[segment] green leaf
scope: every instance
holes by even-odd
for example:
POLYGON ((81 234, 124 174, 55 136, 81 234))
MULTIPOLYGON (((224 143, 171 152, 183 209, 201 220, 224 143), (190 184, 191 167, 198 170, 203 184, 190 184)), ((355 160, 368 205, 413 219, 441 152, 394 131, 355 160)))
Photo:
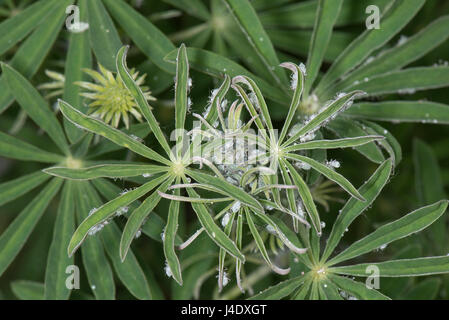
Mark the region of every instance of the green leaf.
MULTIPOLYGON (((98 300, 113 300, 115 296, 115 285, 112 270, 105 254, 102 242, 97 236, 92 236, 84 242, 81 252, 82 260, 85 268, 88 281, 91 289, 98 300)), ((89 193, 85 193, 89 186, 89 182, 76 182, 77 189, 76 200, 78 221, 85 220, 89 215, 90 210, 99 204, 89 193)))
POLYGON ((265 246, 264 241, 260 235, 255 225, 251 216, 251 214, 248 208, 244 208, 245 212, 246 220, 248 224, 250 231, 253 237, 257 247, 266 263, 270 266, 271 269, 277 273, 284 275, 289 273, 290 269, 282 269, 274 265, 271 261, 267 250, 265 246))
MULTIPOLYGON (((53 9, 49 11, 49 14, 43 23, 23 42, 9 63, 11 67, 18 71, 26 78, 31 78, 38 70, 57 38, 60 30, 67 16, 65 12, 67 6, 71 4, 74 0, 58 0, 57 4, 53 4, 53 9)), ((3 74, 0 78, 0 86, 2 89, 0 92, 0 113, 6 109, 14 101, 14 97, 9 90, 7 82, 3 74)))
POLYGON ((332 282, 341 289, 350 294, 354 296, 358 299, 369 300, 389 300, 391 299, 379 292, 374 289, 370 289, 363 283, 351 280, 351 279, 334 275, 328 276, 332 282))
POLYGON ((375 173, 360 187, 359 192, 366 200, 365 203, 354 198, 349 199, 337 217, 330 234, 324 251, 322 256, 322 260, 325 261, 337 246, 345 231, 358 216, 371 205, 386 184, 392 172, 392 160, 386 160, 383 164, 379 166, 375 173))
POLYGON ((46 19, 51 12, 51 8, 58 2, 54 0, 47 0, 45 1, 40 1, 26 7, 26 9, 8 19, 4 20, 0 25, 0 55, 2 55, 30 33, 34 29, 46 19))
POLYGON ((290 127, 292 121, 301 102, 301 98, 304 90, 305 75, 299 66, 295 64, 291 63, 282 63, 280 66, 289 69, 292 73, 292 79, 295 80, 296 78, 296 84, 293 80, 293 88, 294 92, 289 109, 288 113, 286 118, 280 135, 278 140, 281 145, 290 127))
MULTIPOLYGON (((260 13, 260 18, 263 24, 271 29, 274 27, 281 27, 287 29, 309 28, 313 28, 315 24, 318 1, 308 1, 298 2, 292 1, 291 4, 280 6, 277 5, 279 1, 269 1, 274 8, 260 13), (276 3, 276 7, 272 5, 276 3)), ((367 17, 365 11, 368 6, 373 4, 372 0, 359 0, 355 2, 352 0, 346 0, 343 5, 337 19, 336 26, 340 27, 350 25, 356 25, 365 21, 367 17)), ((375 4, 379 7, 382 13, 391 4, 391 0, 376 0, 375 4)), ((259 2, 264 0, 255 0, 259 2)))
MULTIPOLYGON (((178 228, 178 224, 179 208, 180 204, 179 201, 171 201, 169 207, 166 228, 165 226, 163 241, 163 247, 167 265, 170 271, 173 278, 182 287, 183 283, 181 271, 181 266, 178 258, 175 251, 175 241, 176 235, 178 228)), ((176 189, 174 194, 180 196, 180 189, 176 189)), ((177 178, 175 183, 179 184, 180 180, 181 179, 177 178)))
POLYGON ((440 217, 445 211, 448 205, 448 201, 439 201, 437 203, 418 209, 395 221, 384 225, 378 228, 369 235, 354 243, 341 253, 329 261, 329 265, 333 265, 338 263, 358 256, 368 252, 394 241, 405 237, 422 230, 430 225, 440 217))
MULTIPOLYGON (((135 189, 125 192, 115 199, 110 201, 103 205, 85 219, 78 227, 73 235, 68 248, 68 253, 71 257, 84 240, 88 234, 91 228, 105 221, 114 216, 117 210, 128 205, 139 198, 152 190, 167 178, 167 175, 162 175, 135 189)), ((89 208, 86 213, 87 214, 93 208, 89 208)))
MULTIPOLYGON (((444 187, 441 177, 441 171, 436 157, 431 147, 424 142, 420 140, 415 139, 413 143, 413 155, 415 171, 415 183, 417 196, 421 205, 427 205, 446 198, 444 187)), ((446 251, 448 247, 447 230, 447 218, 443 218, 436 222, 430 227, 429 234, 430 237, 433 241, 430 250, 437 254, 441 254, 446 251)))
POLYGON ((0 200, 0 206, 16 199, 25 194, 29 191, 35 188, 43 183, 51 177, 40 171, 38 171, 33 173, 26 175, 20 177, 0 184, 0 193, 2 196, 0 200))
POLYGON ((397 93, 412 94, 420 90, 434 89, 449 86, 449 67, 438 66, 436 67, 420 67, 391 72, 375 76, 348 88, 348 90, 362 90, 370 96, 384 95, 391 93, 397 93))
POLYGON ((284 143, 284 146, 287 146, 298 140, 301 137, 311 132, 315 131, 321 126, 325 124, 341 111, 348 107, 348 105, 352 103, 352 101, 363 93, 362 91, 354 91, 338 98, 327 106, 324 110, 319 113, 311 120, 307 122, 284 143))
POLYGON ((287 161, 281 161, 281 165, 287 166, 293 181, 298 190, 300 197, 309 216, 313 226, 319 236, 322 234, 320 218, 312 196, 310 191, 307 185, 301 176, 291 164, 287 161))
POLYGON ((119 254, 120 238, 120 229, 113 223, 100 232, 103 240, 103 244, 117 274, 121 281, 130 292, 134 296, 139 299, 146 300, 150 300, 152 297, 150 288, 144 273, 135 256, 132 252, 129 252, 125 260, 121 261, 119 254))
POLYGON ((145 199, 139 207, 132 212, 124 228, 120 244, 120 256, 123 261, 126 257, 129 250, 131 244, 137 233, 142 227, 145 223, 147 217, 157 205, 161 198, 157 191, 164 192, 166 191, 169 186, 173 181, 173 177, 166 175, 163 176, 165 181, 158 182, 162 184, 158 188, 158 189, 145 199))
MULTIPOLYGON (((220 79, 223 79, 226 73, 232 78, 236 76, 243 75, 247 76, 254 80, 261 89, 264 95, 269 99, 285 105, 287 104, 287 96, 283 91, 251 73, 243 67, 231 60, 210 51, 194 48, 187 48, 187 53, 190 66, 194 69, 220 79)), ((177 50, 174 50, 165 57, 166 61, 176 62, 177 50)))
POLYGON ((248 41, 253 48, 257 56, 261 59, 264 64, 264 66, 270 73, 277 84, 277 86, 281 86, 285 85, 286 81, 285 75, 281 69, 278 69, 279 61, 270 39, 264 29, 255 11, 248 0, 223 0, 234 18, 247 38, 248 41))
POLYGON ((164 56, 176 48, 167 37, 145 17, 140 14, 122 0, 103 0, 111 13, 134 42, 139 49, 159 68, 171 74, 175 74, 175 69, 173 65, 164 60, 164 56))
POLYGON ((105 8, 101 0, 87 0, 87 6, 89 29, 89 35, 91 46, 99 63, 111 71, 116 71, 116 55, 118 51, 122 46, 120 38, 112 20, 105 8))
POLYGON ((184 137, 185 133, 184 131, 186 115, 191 103, 190 99, 188 95, 190 88, 189 67, 185 45, 183 43, 179 49, 177 59, 176 71, 175 86, 175 127, 177 131, 176 133, 177 157, 179 158, 181 157, 184 145, 184 137))
MULTIPOLYGON (((245 262, 245 258, 238 248, 235 242, 230 239, 222 230, 221 228, 217 226, 213 218, 209 212, 204 204, 200 203, 192 203, 192 207, 194 210, 202 226, 211 239, 221 248, 223 248, 229 254, 243 263, 245 262)), ((194 197, 199 198, 200 196, 191 188, 187 188, 187 191, 190 197, 194 197)))
POLYGON ((430 278, 418 283, 404 296, 404 300, 433 300, 437 299, 441 285, 441 279, 437 278, 430 278))
MULTIPOLYGON (((346 119, 342 118, 338 118, 329 123, 326 128, 333 132, 338 136, 342 138, 363 136, 368 134, 363 128, 363 125, 356 121, 350 121, 346 119)), ((380 148, 374 143, 369 143, 358 147, 355 147, 355 149, 371 161, 379 164, 383 162, 385 158, 380 148)))
POLYGON ((153 114, 149 105, 146 99, 143 94, 141 89, 136 83, 132 76, 129 72, 126 63, 126 58, 128 47, 122 47, 117 55, 117 61, 116 61, 118 73, 119 73, 125 85, 130 92, 140 109, 142 113, 146 119, 152 131, 160 144, 164 149, 167 154, 171 156, 172 152, 164 135, 156 119, 153 114))
POLYGON ((101 177, 114 178, 120 178, 138 176, 144 175, 149 177, 152 175, 167 172, 168 168, 162 166, 138 164, 107 164, 103 165, 99 165, 83 168, 50 167, 43 170, 47 174, 73 180, 87 180, 96 179, 101 177))
POLYGON ((211 186, 221 191, 225 194, 241 202, 256 211, 264 214, 264 210, 261 204, 254 198, 245 191, 237 186, 233 185, 226 181, 208 174, 202 173, 198 171, 192 170, 186 170, 187 174, 200 183, 211 186))
MULTIPOLYGON (((267 32, 276 48, 296 56, 301 56, 306 57, 310 49, 310 40, 313 34, 311 30, 280 29, 267 29, 267 32), (295 41, 295 45, 292 47, 292 41, 295 41)), ((323 61, 331 64, 354 39, 357 33, 342 31, 334 31, 328 45, 323 57, 323 61)))
POLYGON ((399 122, 413 122, 428 123, 449 124, 449 105, 426 101, 386 101, 384 102, 364 102, 355 104, 344 114, 352 117, 363 118, 380 121, 399 122))
POLYGON ((44 300, 44 286, 42 283, 33 281, 25 280, 18 280, 11 282, 11 289, 14 294, 21 300, 44 300))
POLYGON ((308 56, 307 67, 307 75, 305 85, 305 95, 307 96, 318 74, 326 51, 332 35, 333 28, 342 7, 343 0, 329 1, 319 0, 317 10, 315 24, 308 56))
POLYGON ((304 150, 327 149, 351 148, 363 145, 371 142, 385 139, 385 137, 378 135, 370 135, 366 136, 356 137, 337 139, 333 140, 317 140, 305 142, 297 145, 293 145, 288 147, 283 150, 289 152, 304 150))
POLYGON ((85 115, 67 103, 59 99, 59 104, 61 111, 65 117, 75 124, 89 131, 100 135, 112 141, 117 144, 145 157, 165 164, 170 164, 170 162, 156 152, 122 132, 114 128, 95 118, 85 115))
POLYGON ((303 284, 305 280, 305 276, 299 276, 279 283, 255 295, 247 300, 279 300, 291 294, 297 288, 303 284))
POLYGON ((429 275, 449 273, 449 256, 441 256, 439 257, 428 257, 412 259, 407 259, 395 260, 377 263, 370 263, 339 267, 328 269, 332 272, 335 272, 341 274, 356 276, 367 276, 367 267, 372 265, 379 268, 379 277, 401 277, 424 276, 429 275))
MULTIPOLYGON (((161 238, 160 236, 163 231, 165 227, 166 223, 161 217, 154 212, 152 212, 147 218, 146 222, 141 228, 142 232, 154 240, 161 242, 161 238)), ((106 179, 99 178, 92 180, 92 182, 101 195, 110 201, 114 199, 122 193, 122 189, 106 179)), ((137 200, 130 205, 130 210, 133 210, 140 206, 141 202, 137 200)), ((183 242, 181 238, 177 234, 175 244, 179 245, 183 242)))
POLYGON ((66 249, 69 243, 70 239, 75 227, 75 202, 73 181, 66 181, 62 190, 62 195, 58 210, 54 227, 52 241, 48 252, 46 272, 45 273, 45 299, 50 300, 65 300, 69 298, 71 291, 66 285, 66 280, 68 276, 66 272, 67 267, 74 264, 74 257, 68 257, 66 249))
POLYGON ((443 16, 430 24, 415 35, 403 43, 399 44, 377 56, 368 63, 361 66, 350 74, 343 80, 336 84, 331 91, 338 92, 344 90, 350 86, 355 82, 368 78, 374 75, 381 74, 395 70, 401 69, 403 67, 420 58, 447 40, 448 36, 447 30, 449 26, 449 16, 443 16))
POLYGON ((50 181, 34 199, 29 203, 0 236, 0 276, 6 270, 9 265, 14 259, 21 249, 53 198, 55 196, 62 184, 62 179, 55 178, 50 181))
MULTIPOLYGON (((70 33, 69 46, 65 66, 65 79, 63 96, 63 100, 67 102, 79 110, 82 108, 83 97, 80 95, 82 88, 74 83, 78 81, 83 81, 87 79, 87 75, 83 71, 83 69, 92 67, 92 58, 88 32, 74 33, 70 33)), ((64 127, 65 127, 68 139, 73 143, 79 140, 83 134, 83 132, 77 128, 64 117, 64 127)), ((86 0, 79 0, 78 5, 80 12, 80 21, 87 21, 87 7, 86 0)))
POLYGON ((340 186, 352 196, 362 201, 366 201, 363 197, 351 183, 343 176, 327 166, 322 164, 315 160, 310 158, 295 154, 285 154, 285 157, 293 160, 303 162, 308 164, 314 169, 319 172, 330 180, 334 181, 336 183, 340 186))
POLYGON ((410 20, 414 17, 424 4, 425 0, 397 0, 380 19, 381 23, 381 29, 369 29, 364 32, 356 39, 352 42, 333 64, 321 80, 316 90, 316 96, 321 97, 324 88, 325 89, 337 80, 342 77, 358 65, 374 51, 384 45, 390 40, 403 28, 407 25, 410 20))
POLYGON ((65 135, 60 125, 55 116, 51 111, 47 103, 25 77, 9 66, 2 63, 2 71, 11 93, 12 93, 22 108, 39 126, 41 128, 47 132, 50 137, 65 154, 69 154, 69 150, 65 135))
POLYGON ((210 15, 208 10, 205 4, 200 0, 162 0, 165 2, 184 11, 190 15, 199 19, 208 21, 210 17, 210 15))
POLYGON ((63 161, 64 157, 59 155, 42 150, 32 145, 18 139, 12 136, 0 132, 0 155, 4 157, 20 160, 29 161, 34 161, 48 163, 53 163, 63 161))
POLYGON ((366 121, 361 121, 363 126, 364 124, 365 130, 368 134, 379 135, 384 136, 385 139, 378 140, 378 144, 382 146, 389 154, 395 166, 399 164, 402 159, 402 151, 401 147, 399 143, 396 139, 389 131, 377 124, 372 122, 366 121))

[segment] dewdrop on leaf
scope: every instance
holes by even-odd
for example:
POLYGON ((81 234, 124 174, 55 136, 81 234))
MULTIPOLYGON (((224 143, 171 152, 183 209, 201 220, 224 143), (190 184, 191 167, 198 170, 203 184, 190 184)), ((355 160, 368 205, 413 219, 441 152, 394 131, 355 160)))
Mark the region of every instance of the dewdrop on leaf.
POLYGON ((274 227, 270 225, 267 225, 266 228, 267 231, 272 234, 276 234, 276 231, 274 227))
POLYGON ((172 278, 172 272, 170 266, 169 267, 167 260, 165 263, 164 271, 165 269, 166 276, 170 278, 171 276, 172 278))
POLYGON ((231 208, 232 212, 236 213, 237 212, 240 210, 241 205, 240 201, 236 201, 232 206, 231 208))
POLYGON ((335 160, 331 160, 326 162, 327 166, 334 168, 340 168, 341 165, 339 161, 335 160))
POLYGON ((221 221, 222 226, 225 227, 228 225, 230 218, 230 214, 228 213, 226 213, 223 217, 221 221))

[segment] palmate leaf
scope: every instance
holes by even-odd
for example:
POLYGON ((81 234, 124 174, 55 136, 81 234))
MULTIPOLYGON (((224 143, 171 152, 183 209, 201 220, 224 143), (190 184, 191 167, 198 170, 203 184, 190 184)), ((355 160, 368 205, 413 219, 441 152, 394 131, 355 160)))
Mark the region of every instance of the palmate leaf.
POLYGON ((389 298, 378 291, 374 289, 367 287, 365 283, 357 282, 345 277, 335 276, 337 275, 331 275, 329 280, 336 284, 335 285, 354 296, 358 299, 369 300, 391 300, 389 298))
MULTIPOLYGON (((67 16, 65 12, 67 6, 71 4, 74 0, 61 0, 54 4, 53 2, 53 9, 49 11, 49 13, 45 20, 45 23, 40 24, 38 28, 23 42, 9 63, 11 67, 12 67, 19 72, 26 78, 31 78, 38 70, 49 51, 52 47, 67 16)), ((4 76, 0 76, 0 86, 2 89, 0 92, 0 114, 9 107, 14 100, 14 97, 9 90, 4 76)))
POLYGON ((161 192, 165 192, 172 182, 175 179, 171 176, 167 175, 164 182, 158 187, 158 189, 145 199, 139 207, 132 212, 125 226, 123 231, 122 236, 120 243, 120 256, 123 261, 126 257, 133 239, 135 239, 137 233, 142 227, 145 222, 145 220, 152 211, 157 205, 161 199, 161 197, 157 191, 161 192))
POLYGON ((42 170, 47 174, 63 178, 77 180, 90 180, 102 177, 113 178, 120 178, 147 175, 149 176, 166 172, 169 171, 167 167, 154 165, 136 164, 105 164, 103 165, 99 165, 83 168, 52 167, 42 170))
POLYGON ((0 184, 0 191, 1 197, 0 202, 0 206, 16 199, 25 194, 29 191, 35 188, 43 183, 50 178, 50 176, 40 171, 39 171, 26 175, 20 177, 0 184))
POLYGON ((393 260, 379 263, 367 263, 333 268, 329 269, 332 272, 345 275, 360 276, 367 276, 367 268, 372 265, 379 268, 379 277, 404 277, 421 276, 439 274, 449 273, 449 256, 439 256, 437 257, 429 257, 410 259, 393 260))
POLYGON ((333 181, 339 185, 352 196, 362 201, 366 201, 363 197, 357 190, 345 177, 326 166, 313 159, 299 155, 295 154, 287 154, 284 156, 293 160, 303 162, 308 164, 314 169, 318 171, 323 175, 327 177, 328 179, 333 181))
MULTIPOLYGON (((176 48, 167 37, 145 17, 139 13, 124 1, 120 0, 104 0, 104 2, 113 16, 120 24, 136 45, 157 67, 171 74, 175 74, 175 69, 173 65, 164 60, 164 56, 176 48)), ((193 6, 189 4, 188 8, 193 8, 193 6)))
POLYGON ((344 90, 351 86, 356 81, 362 81, 366 78, 400 69, 401 68, 420 58, 445 41, 449 36, 446 32, 449 26, 449 16, 444 16, 434 21, 425 28, 402 44, 396 46, 379 55, 372 59, 367 63, 354 70, 343 80, 338 83, 334 87, 327 91, 330 95, 332 90, 334 92, 339 92, 344 90))
MULTIPOLYGON (((166 222, 158 215, 154 211, 149 215, 148 215, 146 223, 141 227, 143 233, 154 240, 161 242, 162 241, 160 236, 165 226, 166 222)), ((109 201, 114 199, 122 193, 122 189, 106 179, 99 178, 91 181, 95 187, 100 194, 109 201)), ((135 210, 136 208, 140 206, 141 202, 137 200, 129 205, 129 211, 135 210)), ((181 238, 177 235, 175 240, 175 244, 179 245, 183 242, 181 238)))
POLYGON ((382 95, 390 93, 400 93, 411 94, 421 90, 434 89, 449 86, 449 68, 444 66, 438 66, 436 67, 420 67, 391 72, 375 76, 359 83, 349 87, 348 90, 362 90, 369 96, 373 96, 382 95))
POLYGON ((313 119, 309 121, 290 137, 284 144, 284 146, 287 146, 298 140, 301 137, 311 132, 315 131, 323 124, 329 121, 332 117, 340 112, 347 107, 349 103, 358 96, 362 95, 364 91, 354 91, 338 98, 327 106, 324 110, 317 114, 313 119))
POLYGON ((289 295, 294 292, 294 290, 303 284, 306 278, 305 276, 300 276, 281 282, 255 295, 247 300, 279 300, 289 295))
MULTIPOLYGON (((341 117, 334 120, 327 125, 326 128, 341 138, 353 137, 357 137, 369 134, 364 130, 364 126, 360 123, 356 121, 351 121, 342 117, 341 117)), ((367 144, 354 148, 372 162, 381 164, 385 159, 385 158, 379 146, 374 143, 367 143, 367 144)))
POLYGON ((20 160, 29 161, 34 161, 47 163, 51 163, 60 162, 64 160, 63 156, 42 150, 32 145, 18 139, 12 136, 0 132, 0 155, 4 157, 20 160))
MULTIPOLYGON (((120 230, 114 222, 109 224, 109 225, 102 229, 100 234, 105 251, 109 257, 118 276, 127 289, 138 299, 151 299, 151 292, 144 273, 132 252, 131 251, 125 260, 121 261, 119 256, 120 230)), ((85 190, 90 200, 91 204, 97 206, 101 204, 101 200, 95 189, 93 187, 88 181, 80 184, 85 190)))
POLYGON ((19 252, 24 245, 37 223, 40 219, 53 198, 61 187, 62 183, 62 179, 55 178, 50 181, 34 199, 29 203, 0 236, 0 275, 3 273, 19 252))
POLYGON ((11 18, 4 21, 0 24, 0 55, 4 54, 8 50, 25 37, 30 32, 38 26, 50 13, 52 7, 56 4, 57 0, 46 0, 44 1, 40 1, 29 6, 24 10, 11 18))
MULTIPOLYGON (((115 284, 112 269, 108 260, 105 254, 103 245, 100 238, 92 236, 83 243, 83 247, 81 253, 83 264, 85 268, 88 281, 91 289, 97 300, 113 300, 115 297, 115 284)), ((76 182, 76 211, 78 223, 88 218, 90 210, 99 204, 92 196, 89 192, 85 193, 85 191, 89 186, 89 182, 76 182)))
POLYGON ((66 249, 75 228, 75 198, 74 193, 76 190, 72 181, 66 181, 62 191, 62 196, 57 215, 53 233, 53 237, 48 254, 47 261, 47 266, 45 274, 45 285, 44 298, 50 300, 64 300, 69 298, 71 290, 67 288, 66 283, 67 276, 66 269, 69 266, 74 264, 74 257, 68 257, 66 249))
MULTIPOLYGON (((175 251, 175 241, 176 235, 178 228, 178 221, 180 205, 179 201, 171 201, 169 207, 167 222, 166 226, 164 230, 163 245, 164 253, 168 267, 173 278, 178 284, 182 286, 183 282, 181 272, 181 266, 178 258, 175 251)), ((180 189, 176 189, 174 195, 180 195, 180 189)), ((178 185, 180 181, 180 178, 177 178, 175 182, 178 185)))
POLYGON ((415 122, 441 124, 449 124, 449 105, 426 101, 386 101, 384 102, 361 102, 354 105, 344 114, 351 117, 361 118, 379 121, 398 122, 415 122))
POLYGON ((368 143, 385 139, 385 137, 378 135, 369 135, 367 136, 355 137, 338 139, 332 140, 315 140, 302 143, 295 145, 290 146, 284 149, 284 151, 289 152, 304 150, 329 149, 351 148, 363 145, 368 143))
POLYGON ((168 160, 148 147, 122 132, 110 126, 99 120, 84 114, 74 108, 67 103, 59 99, 59 104, 61 111, 65 117, 75 124, 89 131, 100 135, 108 139, 121 146, 152 160, 154 160, 164 164, 171 164, 168 160))
POLYGON ((296 85, 294 82, 294 92, 286 119, 282 128, 281 133, 278 140, 281 145, 289 129, 293 119, 300 104, 304 88, 305 75, 302 69, 298 65, 291 63, 282 63, 281 67, 291 70, 293 79, 296 79, 296 85))
MULTIPOLYGON (((306 1, 297 3, 293 2, 290 4, 282 6, 273 6, 273 1, 261 0, 255 0, 258 1, 266 1, 274 8, 260 12, 260 18, 263 25, 272 29, 275 27, 281 27, 285 29, 312 28, 315 26, 318 1, 306 1)), ((371 0, 359 0, 355 2, 351 0, 345 0, 335 24, 338 27, 357 24, 365 21, 367 17, 365 10, 369 5, 373 4, 371 0)), ((391 0, 377 0, 376 4, 382 12, 391 4, 391 0)), ((275 1, 276 5, 279 1, 275 1)))
POLYGON ((264 66, 270 73, 278 86, 283 86, 286 82, 286 77, 282 70, 278 69, 279 61, 270 39, 266 33, 255 12, 248 0, 222 0, 227 6, 232 15, 243 32, 246 36, 248 41, 253 48, 257 56, 259 56, 264 64, 264 66))
POLYGON ((129 47, 122 47, 118 53, 116 63, 118 72, 124 83, 127 88, 133 97, 147 121, 152 131, 159 143, 163 148, 168 155, 172 156, 172 152, 164 135, 156 119, 153 114, 149 105, 140 87, 136 83, 129 71, 126 64, 126 57, 127 51, 129 47))
POLYGON ((267 250, 266 249, 264 242, 257 229, 255 225, 251 216, 251 212, 247 209, 249 208, 244 208, 246 219, 247 222, 250 230, 255 242, 258 249, 266 263, 269 265, 272 270, 279 274, 280 274, 284 275, 289 273, 290 272, 290 268, 286 269, 282 269, 274 265, 271 261, 267 250))
MULTIPOLYGON (((202 226, 205 230, 208 235, 219 247, 224 249, 229 254, 243 263, 245 262, 245 258, 237 246, 235 242, 230 239, 222 230, 221 228, 217 226, 206 207, 200 203, 192 203, 192 207, 194 210, 202 226)), ((191 188, 187 188, 187 191, 190 197, 194 198, 199 198, 199 195, 191 188)))
POLYGON ((396 139, 389 131, 377 124, 372 122, 366 121, 360 121, 363 126, 365 127, 365 131, 369 134, 378 135, 384 136, 384 139, 378 140, 378 144, 382 146, 389 154, 395 165, 396 166, 401 162, 402 158, 402 151, 401 147, 399 143, 396 139))
POLYGON ((378 228, 377 230, 360 240, 354 243, 345 250, 327 262, 330 266, 338 263, 358 256, 371 251, 381 246, 410 235, 414 233, 418 232, 427 227, 439 218, 445 212, 448 205, 448 201, 439 201, 437 203, 418 209, 395 221, 378 228))
MULTIPOLYGON (((83 70, 84 69, 92 67, 92 57, 88 32, 74 33, 72 32, 70 36, 69 45, 66 61, 65 74, 64 73, 65 79, 63 95, 63 100, 67 102, 79 110, 82 106, 83 97, 80 94, 83 89, 74 82, 86 80, 87 76, 83 70)), ((69 141, 73 143, 78 141, 84 133, 80 130, 64 117, 64 125, 69 141)), ((80 21, 87 21, 87 7, 86 0, 79 0, 78 4, 80 12, 80 21)))
POLYGON ((26 113, 39 125, 39 127, 46 131, 50 137, 64 154, 69 154, 69 150, 66 138, 63 130, 53 113, 50 110, 50 108, 45 100, 41 96, 34 87, 30 84, 28 80, 15 70, 9 66, 3 63, 1 64, 4 77, 12 94, 26 113))
POLYGON ((308 75, 305 84, 305 96, 307 96, 317 76, 319 71, 332 34, 333 28, 342 7, 343 0, 329 1, 319 0, 317 10, 315 24, 308 56, 307 67, 307 71, 308 75))
POLYGON ((176 68, 175 89, 175 127, 178 132, 176 134, 177 158, 180 158, 182 154, 184 143, 184 131, 186 115, 189 108, 190 101, 188 95, 190 88, 189 67, 185 45, 183 43, 179 48, 178 52, 176 68))
POLYGON ((293 166, 287 161, 281 161, 280 164, 288 167, 289 172, 294 183, 298 190, 300 197, 309 216, 313 226, 318 235, 322 234, 320 218, 315 204, 309 188, 301 176, 293 166))
POLYGON ((356 218, 367 208, 372 204, 387 182, 392 172, 392 160, 388 160, 383 163, 369 179, 360 187, 359 192, 366 200, 365 202, 360 201, 355 198, 350 198, 343 208, 340 214, 338 215, 328 239, 325 249, 322 256, 322 261, 326 260, 337 246, 345 231, 356 218))
MULTIPOLYGON (((168 175, 162 175, 135 189, 129 191, 110 201, 103 205, 94 212, 94 214, 89 215, 77 228, 71 239, 68 249, 68 253, 71 257, 84 240, 88 234, 91 228, 105 221, 111 217, 121 208, 126 206, 152 190, 161 183, 167 179, 168 175)), ((89 212, 93 207, 90 207, 88 211, 89 212)))
POLYGON ((120 38, 112 20, 105 8, 101 0, 87 0, 87 6, 89 29, 89 35, 91 46, 99 63, 109 70, 116 71, 116 54, 122 46, 120 38))
POLYGON ((210 185, 215 188, 222 191, 225 194, 241 202, 256 211, 264 214, 264 210, 261 204, 255 199, 241 188, 235 186, 224 180, 198 171, 190 170, 186 170, 186 173, 194 179, 199 182, 206 185, 210 185))
MULTIPOLYGON (((265 96, 271 100, 284 104, 287 97, 283 91, 264 80, 256 76, 235 62, 227 58, 206 50, 194 48, 187 48, 187 52, 189 63, 192 68, 204 73, 223 80, 225 73, 231 77, 242 75, 247 76, 254 80, 260 88, 265 96)), ((166 60, 174 63, 176 62, 177 50, 174 50, 165 57, 166 60)))
POLYGON ((323 94, 323 91, 341 77, 346 74, 359 64, 375 50, 381 47, 397 34, 416 14, 424 4, 425 0, 399 0, 394 3, 381 18, 382 24, 382 29, 371 29, 364 32, 356 39, 352 42, 333 64, 320 81, 314 93, 319 97, 323 94))

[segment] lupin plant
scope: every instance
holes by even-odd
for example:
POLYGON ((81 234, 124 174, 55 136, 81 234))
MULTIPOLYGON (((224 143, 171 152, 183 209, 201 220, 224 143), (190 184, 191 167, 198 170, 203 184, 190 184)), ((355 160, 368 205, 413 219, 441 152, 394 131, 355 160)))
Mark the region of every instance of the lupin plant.
POLYGON ((434 59, 446 58, 444 49, 429 56, 438 46, 447 44, 449 20, 441 3, 422 0, 376 0, 380 28, 358 27, 366 22, 370 0, 269 0, 156 0, 140 1, 110 0, 0 0, 0 49, 2 72, 0 79, 0 161, 0 176, 14 179, 0 183, 0 206, 8 214, 0 215, 0 298, 12 293, 20 299, 109 299, 120 298, 157 299, 169 298, 330 299, 449 298, 447 275, 449 267, 445 185, 449 176, 446 169, 439 170, 437 157, 447 157, 447 140, 442 139, 443 125, 431 136, 434 147, 415 139, 413 146, 414 183, 410 181, 411 159, 399 144, 407 144, 415 130, 403 129, 404 122, 416 124, 418 136, 420 123, 429 124, 424 133, 431 132, 433 124, 449 124, 446 93, 432 90, 449 86, 447 62, 434 59), (69 266, 83 269, 82 290, 71 290, 65 283, 69 266), (32 266, 39 254, 42 274, 17 271, 20 261, 32 266), (408 186, 416 186, 417 197, 410 196, 408 186), (391 187, 378 197, 393 176, 391 187), (22 206, 22 196, 32 200, 22 206), (53 113, 50 107, 58 97, 53 113))

